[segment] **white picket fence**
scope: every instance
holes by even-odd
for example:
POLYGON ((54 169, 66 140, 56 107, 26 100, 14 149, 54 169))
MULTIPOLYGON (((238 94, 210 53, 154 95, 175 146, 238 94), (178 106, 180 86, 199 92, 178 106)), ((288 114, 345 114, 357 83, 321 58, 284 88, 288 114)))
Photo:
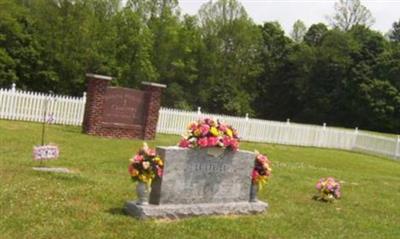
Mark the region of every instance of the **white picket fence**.
POLYGON ((48 94, 34 92, 22 91, 16 89, 14 83, 12 89, 0 89, 0 119, 21 120, 39 122, 43 122, 44 118, 44 110, 47 103, 47 119, 50 115, 53 123, 67 125, 74 125, 78 126, 82 124, 83 120, 85 103, 86 103, 86 96, 84 92, 83 97, 74 97, 57 95, 53 96, 48 94))
POLYGON ((222 115, 203 113, 199 111, 195 112, 190 112, 174 109, 161 108, 157 128, 157 133, 176 134, 180 134, 184 133, 188 123, 203 117, 212 117, 228 123, 238 130, 241 138, 246 141, 261 142, 290 145, 340 149, 358 151, 373 154, 387 156, 400 160, 400 137, 394 138, 384 137, 365 132, 361 132, 357 129, 353 130, 334 128, 323 126, 310 125, 293 123, 253 119, 246 117, 237 117, 222 115))
MULTIPOLYGON (((176 134, 180 135, 185 132, 188 123, 203 117, 210 117, 219 119, 232 125, 238 130, 241 138, 247 141, 272 143, 290 145, 340 149, 358 151, 400 159, 400 137, 394 138, 385 137, 357 130, 342 129, 323 126, 311 125, 255 119, 251 119, 247 117, 237 117, 222 115, 202 113, 199 109, 197 112, 191 112, 174 109, 161 108, 157 128, 157 133, 176 134)), ((42 122, 44 110, 45 102, 48 101, 47 113, 52 115, 54 123, 68 125, 81 125, 83 121, 84 108, 86 101, 86 97, 85 93, 80 97, 58 96, 51 96, 46 94, 16 90, 15 85, 10 89, 0 89, 0 119, 20 120, 42 122)))

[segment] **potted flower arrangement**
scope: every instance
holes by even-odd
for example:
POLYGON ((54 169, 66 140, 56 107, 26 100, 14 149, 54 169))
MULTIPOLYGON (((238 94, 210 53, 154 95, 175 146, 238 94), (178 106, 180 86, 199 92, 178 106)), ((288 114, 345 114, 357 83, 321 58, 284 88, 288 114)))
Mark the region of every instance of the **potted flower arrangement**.
POLYGON ((154 178, 162 176, 163 172, 163 162, 154 149, 149 148, 147 144, 143 142, 143 147, 139 149, 136 155, 135 155, 130 159, 130 163, 128 167, 128 170, 132 180, 137 183, 136 191, 138 198, 137 204, 145 204, 148 202, 149 190, 151 184, 154 178))
POLYGON ((236 151, 239 149, 239 139, 237 131, 231 126, 210 118, 203 118, 205 119, 200 119, 196 122, 192 122, 188 125, 186 133, 180 141, 178 146, 185 148, 216 148, 214 147, 236 151))
POLYGON ((257 200, 256 197, 257 192, 262 186, 266 184, 272 172, 271 163, 267 156, 262 154, 257 151, 255 151, 256 155, 254 168, 252 172, 252 184, 250 196, 250 200, 251 202, 255 202, 257 200))
POLYGON ((331 202, 332 202, 336 199, 338 199, 342 196, 340 190, 341 186, 339 182, 337 181, 332 177, 327 177, 329 178, 322 178, 317 182, 316 186, 315 186, 318 192, 319 193, 314 196, 314 199, 322 201, 331 202))

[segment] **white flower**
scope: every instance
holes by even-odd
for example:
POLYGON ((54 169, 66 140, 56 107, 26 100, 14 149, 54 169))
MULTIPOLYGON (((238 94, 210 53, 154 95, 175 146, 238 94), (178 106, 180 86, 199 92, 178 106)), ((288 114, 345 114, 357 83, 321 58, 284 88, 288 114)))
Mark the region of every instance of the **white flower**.
POLYGON ((147 161, 143 161, 142 163, 143 169, 147 170, 150 166, 150 162, 147 161))

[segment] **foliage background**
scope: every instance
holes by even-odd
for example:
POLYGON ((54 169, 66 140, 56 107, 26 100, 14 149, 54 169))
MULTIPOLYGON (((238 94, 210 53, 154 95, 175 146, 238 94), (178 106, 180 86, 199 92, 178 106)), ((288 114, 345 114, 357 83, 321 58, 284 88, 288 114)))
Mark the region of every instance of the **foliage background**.
MULTIPOLYGON (((392 32, 387 36, 368 28, 367 21, 344 25, 337 22, 331 28, 322 23, 317 23, 307 28, 300 20, 295 23, 290 39, 277 22, 266 22, 261 25, 255 24, 237 0, 222 0, 205 3, 196 16, 181 15, 178 0, 130 0, 126 1, 114 0, 0 0, 0 87, 8 87, 15 82, 19 88, 37 91, 49 91, 71 95, 81 95, 85 88, 85 72, 91 72, 115 76, 113 84, 128 87, 139 87, 141 81, 153 81, 168 84, 162 105, 182 109, 194 109, 200 105, 204 111, 244 116, 245 112, 254 117, 310 123, 326 123, 333 126, 354 127, 396 133, 400 133, 400 22, 394 22, 392 32)), ((339 14, 332 19, 341 19, 339 14)))

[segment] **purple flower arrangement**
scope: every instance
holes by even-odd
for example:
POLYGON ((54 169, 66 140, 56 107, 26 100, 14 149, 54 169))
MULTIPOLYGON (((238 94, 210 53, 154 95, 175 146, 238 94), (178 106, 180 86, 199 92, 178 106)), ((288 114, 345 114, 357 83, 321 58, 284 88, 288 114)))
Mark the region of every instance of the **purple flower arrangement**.
POLYGON ((341 186, 339 182, 337 181, 332 177, 327 177, 329 178, 322 178, 317 182, 316 187, 318 194, 314 196, 314 199, 322 201, 327 201, 331 202, 341 197, 341 191, 340 193, 341 186))

